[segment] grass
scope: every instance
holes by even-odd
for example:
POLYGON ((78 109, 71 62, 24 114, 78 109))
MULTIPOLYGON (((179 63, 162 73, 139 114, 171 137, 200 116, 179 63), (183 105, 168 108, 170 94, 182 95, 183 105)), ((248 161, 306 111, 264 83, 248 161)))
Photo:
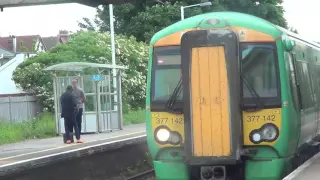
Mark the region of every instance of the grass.
POLYGON ((16 123, 0 122, 0 144, 4 144, 17 142, 30 139, 52 137, 56 135, 55 128, 54 114, 46 112, 41 114, 40 114, 35 118, 31 120, 20 123, 16 123))
POLYGON ((139 110, 135 111, 132 111, 126 114, 124 114, 124 125, 137 124, 143 123, 147 122, 145 120, 145 110, 139 110))
MULTIPOLYGON (((0 145, 5 144, 17 142, 32 139, 36 139, 54 137, 56 134, 55 129, 55 125, 54 114, 47 112, 38 115, 38 117, 31 120, 20 123, 16 123, 0 122, 0 145)), ((124 125, 136 124, 145 123, 145 110, 139 110, 137 111, 132 111, 124 115, 124 125)))

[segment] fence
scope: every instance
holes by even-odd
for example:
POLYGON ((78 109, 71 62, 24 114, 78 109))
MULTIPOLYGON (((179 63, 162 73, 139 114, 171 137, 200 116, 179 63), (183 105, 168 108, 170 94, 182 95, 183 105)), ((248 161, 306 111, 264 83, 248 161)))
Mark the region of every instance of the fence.
POLYGON ((0 121, 19 122, 20 122, 31 119, 37 115, 37 113, 41 111, 41 106, 36 102, 36 98, 33 96, 27 95, 23 95, 25 96, 12 96, 0 97, 0 121))

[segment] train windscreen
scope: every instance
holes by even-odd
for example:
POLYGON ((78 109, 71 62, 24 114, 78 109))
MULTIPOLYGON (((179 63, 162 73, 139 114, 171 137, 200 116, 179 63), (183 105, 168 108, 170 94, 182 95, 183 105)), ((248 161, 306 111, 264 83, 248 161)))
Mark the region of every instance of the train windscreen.
MULTIPOLYGON (((152 85, 152 101, 167 101, 170 97, 177 86, 181 77, 181 63, 180 46, 168 46, 166 47, 157 47, 154 49, 153 64, 152 85)), ((182 100, 182 91, 176 100, 182 100)))
MULTIPOLYGON (((264 107, 279 107, 281 104, 279 77, 277 61, 276 47, 274 43, 240 43, 240 47, 242 68, 242 86, 243 106, 249 108, 257 106, 256 99, 264 107), (252 91, 256 93, 256 97, 254 97, 252 91)), ((180 46, 168 46, 164 47, 154 47, 152 80, 152 101, 161 101, 166 102, 170 97, 177 86, 181 77, 181 63, 180 46)), ((183 93, 181 92, 177 98, 178 101, 182 101, 183 93)))
POLYGON ((245 107, 249 107, 256 106, 256 100, 258 100, 261 105, 265 107, 275 107, 281 104, 280 98, 279 81, 279 75, 278 73, 276 48, 275 44, 271 43, 241 43, 240 46, 242 69, 242 85, 243 104, 245 107), (256 97, 253 97, 255 93, 256 97))

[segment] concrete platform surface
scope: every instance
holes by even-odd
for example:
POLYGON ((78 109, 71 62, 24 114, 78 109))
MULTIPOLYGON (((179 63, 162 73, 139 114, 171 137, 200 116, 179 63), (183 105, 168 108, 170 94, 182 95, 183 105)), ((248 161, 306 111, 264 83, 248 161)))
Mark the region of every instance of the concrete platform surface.
POLYGON ((320 178, 320 153, 318 153, 304 163, 291 173, 282 180, 319 180, 320 178))
POLYGON ((3 145, 0 146, 0 177, 6 174, 10 171, 19 171, 25 169, 31 168, 40 165, 45 165, 52 162, 60 159, 61 160, 73 157, 78 157, 84 155, 107 151, 109 149, 114 149, 125 145, 129 145, 135 141, 145 141, 145 133, 146 131, 145 124, 125 126, 124 125, 124 129, 106 133, 92 134, 88 134, 82 135, 82 139, 86 142, 82 144, 64 144, 61 136, 47 139, 42 139, 28 140, 28 141, 11 144, 3 145))

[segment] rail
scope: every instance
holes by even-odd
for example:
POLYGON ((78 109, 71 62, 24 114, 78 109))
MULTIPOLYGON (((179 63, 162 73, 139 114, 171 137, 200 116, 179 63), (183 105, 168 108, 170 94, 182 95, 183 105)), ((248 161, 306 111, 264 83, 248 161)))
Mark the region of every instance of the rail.
POLYGON ((146 176, 148 176, 154 173, 154 169, 153 169, 146 171, 130 177, 125 180, 137 180, 142 178, 146 176))

